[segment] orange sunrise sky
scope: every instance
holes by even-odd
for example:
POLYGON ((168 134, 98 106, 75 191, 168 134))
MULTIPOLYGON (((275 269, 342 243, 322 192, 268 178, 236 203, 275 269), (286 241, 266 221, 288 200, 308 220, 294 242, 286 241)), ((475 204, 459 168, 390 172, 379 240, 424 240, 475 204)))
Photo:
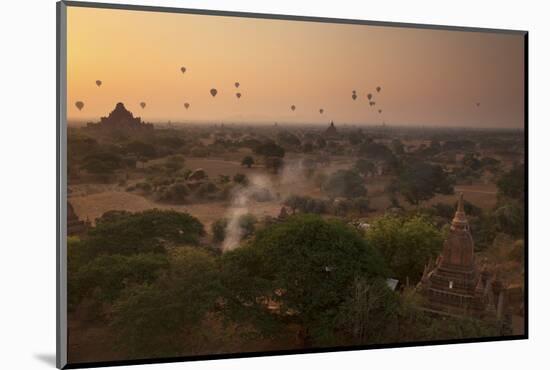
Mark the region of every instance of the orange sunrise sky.
POLYGON ((96 121, 110 112, 117 102, 123 102, 128 109, 148 122, 272 122, 337 123, 405 125, 523 128, 524 123, 524 53, 523 34, 468 32, 278 20, 73 7, 69 6, 67 12, 67 88, 69 121, 96 121), (366 94, 374 94, 375 107, 370 107, 366 94), (86 104, 80 112, 75 106, 77 100, 86 104), (209 92, 212 87, 219 91, 214 99, 209 92), (352 100, 352 89, 357 91, 357 100, 352 100), (242 99, 236 99, 235 92, 242 92, 242 99), (102 80, 101 88, 96 86, 95 80, 102 80), (147 104, 144 110, 138 104, 143 101, 147 104), (376 86, 382 86, 381 93, 375 91, 376 86), (185 101, 191 104, 187 111, 184 106, 185 101), (183 75, 180 70, 183 65, 187 70, 183 75), (238 89, 233 85, 237 81, 241 84, 238 89), (293 113, 290 108, 294 103, 296 109, 293 113))

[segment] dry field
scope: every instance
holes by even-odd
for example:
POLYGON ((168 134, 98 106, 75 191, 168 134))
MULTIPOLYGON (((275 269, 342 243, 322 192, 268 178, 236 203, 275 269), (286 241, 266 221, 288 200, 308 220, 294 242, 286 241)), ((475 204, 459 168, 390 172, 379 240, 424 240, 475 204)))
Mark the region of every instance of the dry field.
MULTIPOLYGON (((137 212, 154 208, 175 210, 189 213, 199 219, 208 231, 213 222, 227 214, 231 201, 216 201, 179 205, 159 203, 143 196, 125 191, 125 187, 114 184, 79 184, 70 186, 69 199, 80 219, 93 221, 109 210, 122 210, 137 212)), ((315 176, 307 180, 296 165, 301 157, 297 155, 289 155, 286 161, 290 166, 278 175, 269 174, 262 165, 254 165, 251 169, 241 166, 239 161, 216 158, 186 158, 185 167, 194 170, 200 168, 204 169, 211 180, 216 181, 220 175, 232 176, 241 172, 251 178, 261 176, 268 181, 276 198, 268 202, 251 202, 249 206, 250 212, 259 218, 266 216, 277 216, 285 198, 292 194, 321 198, 325 196, 315 182, 315 176)), ((483 209, 492 209, 496 203, 496 188, 494 184, 480 184, 471 185, 456 185, 455 192, 463 192, 466 200, 483 209)), ((388 176, 379 176, 367 179, 368 194, 374 211, 372 216, 381 215, 390 205, 390 200, 384 190, 391 180, 388 176)), ((354 162, 352 158, 335 156, 329 165, 318 171, 328 174, 340 169, 350 168, 354 162)), ((423 205, 431 205, 440 202, 454 205, 457 195, 437 195, 423 205)), ((132 182, 142 181, 143 174, 136 172, 130 176, 132 182)), ((399 199, 401 204, 407 207, 408 203, 403 199, 399 199)))

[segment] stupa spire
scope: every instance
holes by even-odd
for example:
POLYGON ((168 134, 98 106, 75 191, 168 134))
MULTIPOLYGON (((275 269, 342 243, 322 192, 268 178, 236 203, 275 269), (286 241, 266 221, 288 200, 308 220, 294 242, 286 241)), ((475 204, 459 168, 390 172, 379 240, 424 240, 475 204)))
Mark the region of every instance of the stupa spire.
POLYGON ((454 217, 452 221, 452 227, 455 228, 459 228, 463 229, 468 227, 468 222, 465 213, 464 208, 464 204, 463 193, 461 192, 459 196, 457 207, 454 217))

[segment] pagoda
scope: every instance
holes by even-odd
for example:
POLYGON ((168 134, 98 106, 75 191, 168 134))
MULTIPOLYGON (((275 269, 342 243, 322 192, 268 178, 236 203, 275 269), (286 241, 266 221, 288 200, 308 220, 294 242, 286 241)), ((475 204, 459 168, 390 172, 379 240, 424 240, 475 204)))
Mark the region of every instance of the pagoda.
POLYGON ((153 124, 142 122, 141 117, 134 117, 132 113, 126 109, 123 103, 119 102, 107 117, 101 117, 100 121, 96 123, 88 123, 87 128, 114 130, 112 129, 121 130, 141 130, 146 129, 148 130, 153 129, 153 124))
POLYGON ((83 234, 89 228, 90 224, 89 222, 80 220, 76 214, 73 207, 70 202, 67 202, 67 234, 70 236, 83 234))
POLYGON ((479 273, 474 254, 474 245, 464 207, 463 194, 460 194, 457 209, 451 224, 449 233, 444 243, 442 251, 435 263, 430 262, 425 268, 422 278, 416 289, 426 298, 425 310, 430 312, 455 316, 468 316, 481 317, 486 315, 490 299, 490 284, 489 273, 485 270, 479 273))
POLYGON ((325 138, 334 138, 338 136, 338 133, 333 121, 331 121, 330 125, 326 130, 324 134, 325 138))

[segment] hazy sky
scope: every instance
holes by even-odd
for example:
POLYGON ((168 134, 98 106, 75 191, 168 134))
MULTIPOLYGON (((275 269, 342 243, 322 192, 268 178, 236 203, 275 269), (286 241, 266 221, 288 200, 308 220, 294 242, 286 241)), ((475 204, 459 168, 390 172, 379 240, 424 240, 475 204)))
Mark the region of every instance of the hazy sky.
POLYGON ((380 123, 406 125, 496 127, 521 128, 524 123, 524 52, 522 35, 496 34, 275 20, 68 7, 68 120, 96 120, 108 114, 120 100, 135 114, 147 121, 210 121, 323 122, 376 124, 380 123), (366 94, 373 93, 376 106, 370 108, 366 94), (86 104, 80 112, 74 105, 79 99, 86 104), (213 87, 219 91, 214 99, 208 91, 213 87), (357 90, 358 100, 351 100, 352 90, 357 90), (142 100, 148 104, 144 110, 138 105, 142 100), (94 82, 99 79, 104 83, 98 88, 94 82), (192 104, 187 111, 184 106, 185 101, 192 104), (234 95, 238 91, 243 94, 240 100, 234 95), (237 80, 242 85, 238 89, 233 85, 237 80), (184 75, 180 70, 181 66, 188 68, 184 75), (375 91, 377 85, 382 87, 380 94, 375 91), (289 110, 294 103, 296 111, 289 110))

